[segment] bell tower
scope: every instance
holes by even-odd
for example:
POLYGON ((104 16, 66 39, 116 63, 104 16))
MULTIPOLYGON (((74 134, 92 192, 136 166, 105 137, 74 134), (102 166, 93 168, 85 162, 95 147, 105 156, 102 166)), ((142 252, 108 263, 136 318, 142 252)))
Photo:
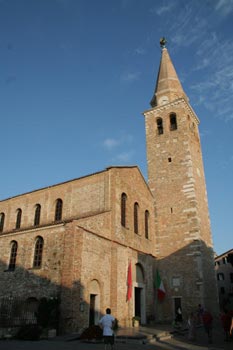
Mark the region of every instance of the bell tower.
POLYGON ((156 233, 156 254, 158 258, 158 268, 165 285, 166 295, 163 305, 159 306, 159 317, 164 320, 173 317, 177 305, 181 306, 184 313, 196 310, 199 303, 208 308, 213 312, 217 312, 218 305, 216 281, 214 270, 214 258, 205 179, 198 125, 200 121, 192 108, 180 82, 166 47, 166 42, 164 38, 160 40, 161 50, 161 58, 154 95, 151 101, 151 108, 143 113, 145 118, 147 151, 148 177, 148 182, 154 198, 156 233))

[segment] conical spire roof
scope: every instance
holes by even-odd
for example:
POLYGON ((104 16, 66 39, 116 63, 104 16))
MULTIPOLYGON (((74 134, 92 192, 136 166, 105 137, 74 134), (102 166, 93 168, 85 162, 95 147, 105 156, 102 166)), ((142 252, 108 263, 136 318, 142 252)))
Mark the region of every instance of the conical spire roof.
POLYGON ((179 98, 183 98, 188 99, 183 89, 174 67, 166 47, 162 45, 162 54, 160 64, 154 95, 151 101, 151 106, 153 107, 162 105, 173 101, 179 98))

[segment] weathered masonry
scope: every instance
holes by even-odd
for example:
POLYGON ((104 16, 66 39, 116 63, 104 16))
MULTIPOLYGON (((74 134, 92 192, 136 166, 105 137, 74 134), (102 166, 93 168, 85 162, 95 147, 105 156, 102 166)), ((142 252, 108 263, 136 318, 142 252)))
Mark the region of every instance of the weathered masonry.
POLYGON ((19 325, 25 305, 30 305, 31 319, 35 322, 34 314, 42 297, 60 300, 60 311, 59 328, 62 333, 79 331, 93 324, 97 324, 106 307, 110 307, 120 326, 128 326, 132 324, 132 317, 139 316, 142 324, 146 324, 150 320, 168 321, 173 319, 177 307, 181 306, 185 318, 200 303, 217 312, 217 293, 214 269, 214 260, 201 146, 198 129, 199 120, 192 108, 180 82, 166 48, 162 44, 162 55, 154 94, 151 103, 151 108, 143 113, 145 118, 148 174, 148 184, 137 166, 121 167, 110 167, 100 172, 6 199, 0 200, 0 315, 7 300, 14 300, 18 306, 13 313, 5 317, 5 324, 19 325), (160 303, 156 298, 156 291, 154 287, 155 270, 159 270, 166 292, 165 299, 160 303), (127 301, 127 276, 129 265, 132 269, 132 298, 127 301))

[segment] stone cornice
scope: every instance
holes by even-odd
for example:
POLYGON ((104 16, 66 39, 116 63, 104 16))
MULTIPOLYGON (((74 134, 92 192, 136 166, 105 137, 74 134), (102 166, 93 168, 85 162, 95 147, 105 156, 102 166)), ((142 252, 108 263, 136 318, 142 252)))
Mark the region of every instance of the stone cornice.
POLYGON ((183 98, 180 98, 178 99, 163 105, 154 107, 150 109, 145 111, 142 113, 144 116, 149 115, 153 115, 154 113, 154 111, 162 112, 168 109, 171 109, 171 107, 176 106, 180 104, 183 104, 192 117, 196 120, 197 124, 201 123, 200 122, 200 121, 196 114, 188 102, 183 98))

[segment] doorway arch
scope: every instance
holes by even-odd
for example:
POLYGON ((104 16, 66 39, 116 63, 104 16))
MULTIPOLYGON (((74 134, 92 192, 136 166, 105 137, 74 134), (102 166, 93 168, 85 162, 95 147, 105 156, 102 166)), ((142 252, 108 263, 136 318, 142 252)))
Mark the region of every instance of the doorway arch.
POLYGON ((100 286, 98 281, 94 279, 90 282, 89 289, 89 326, 96 325, 98 324, 99 318, 100 312, 99 314, 100 306, 100 286))
POLYGON ((134 316, 136 316, 140 317, 141 323, 141 324, 145 324, 146 322, 146 302, 145 283, 144 270, 143 266, 139 263, 135 263, 135 271, 136 273, 134 285, 134 316))

